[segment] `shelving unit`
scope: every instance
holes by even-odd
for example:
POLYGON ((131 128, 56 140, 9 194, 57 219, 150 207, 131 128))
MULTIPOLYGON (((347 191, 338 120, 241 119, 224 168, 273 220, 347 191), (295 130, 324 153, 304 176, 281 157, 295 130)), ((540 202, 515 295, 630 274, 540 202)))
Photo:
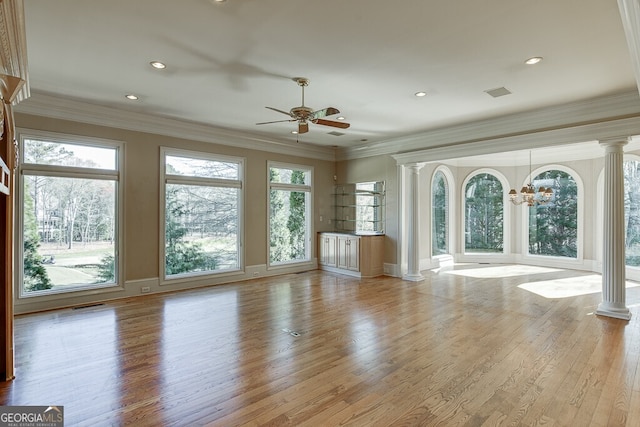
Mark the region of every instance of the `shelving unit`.
POLYGON ((368 182, 336 185, 334 188, 334 222, 336 231, 348 233, 367 234, 384 234, 385 222, 384 214, 385 208, 385 186, 384 181, 379 181, 375 182, 368 182))

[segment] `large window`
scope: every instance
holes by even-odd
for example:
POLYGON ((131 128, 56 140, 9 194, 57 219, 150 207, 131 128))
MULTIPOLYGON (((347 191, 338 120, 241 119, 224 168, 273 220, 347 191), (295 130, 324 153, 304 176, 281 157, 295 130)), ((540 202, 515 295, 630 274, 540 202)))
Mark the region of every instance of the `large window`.
POLYGON ((502 253, 504 245, 503 232, 504 203, 503 186, 497 177, 489 173, 481 173, 470 178, 465 187, 465 252, 476 253, 502 253))
POLYGON ((640 267, 640 162, 636 160, 626 160, 624 163, 624 189, 625 195, 624 202, 625 206, 626 258, 626 266, 640 267))
POLYGON ((162 156, 164 171, 164 278, 170 279, 238 270, 241 262, 240 255, 240 221, 243 163, 242 159, 167 149, 162 149, 162 156))
POLYGON ((441 171, 437 171, 434 176, 432 184, 432 256, 447 254, 449 251, 448 245, 449 225, 448 219, 449 205, 449 191, 446 179, 444 175, 441 171))
POLYGON ((311 257, 311 190, 312 170, 308 167, 270 163, 269 168, 269 261, 270 265, 309 261, 311 257))
POLYGON ((569 173, 558 170, 548 170, 537 175, 532 182, 535 188, 544 187, 553 189, 552 199, 547 203, 532 206, 524 209, 529 209, 529 254, 538 255, 573 258, 577 258, 577 234, 578 226, 577 185, 575 180, 569 173))
POLYGON ((37 136, 21 135, 20 199, 21 213, 18 223, 22 230, 18 239, 21 267, 20 296, 29 296, 72 291, 116 285, 119 281, 120 263, 119 251, 120 185, 120 167, 122 163, 122 148, 121 144, 48 134, 37 136))

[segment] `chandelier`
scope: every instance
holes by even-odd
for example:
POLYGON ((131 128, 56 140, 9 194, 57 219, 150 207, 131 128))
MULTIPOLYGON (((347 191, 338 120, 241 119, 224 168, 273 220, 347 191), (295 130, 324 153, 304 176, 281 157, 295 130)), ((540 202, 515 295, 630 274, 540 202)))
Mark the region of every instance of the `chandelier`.
POLYGON ((519 197, 516 189, 511 189, 509 192, 509 198, 512 203, 516 205, 525 204, 528 206, 540 205, 544 205, 550 202, 553 195, 553 191, 551 187, 541 187, 536 189, 532 183, 531 154, 531 150, 529 153, 529 176, 530 182, 521 188, 519 197))

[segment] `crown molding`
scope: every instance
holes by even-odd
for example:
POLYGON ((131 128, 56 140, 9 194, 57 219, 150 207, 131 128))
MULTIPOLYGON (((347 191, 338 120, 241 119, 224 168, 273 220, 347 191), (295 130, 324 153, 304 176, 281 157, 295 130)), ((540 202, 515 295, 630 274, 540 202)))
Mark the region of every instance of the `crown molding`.
POLYGON ((435 162, 464 157, 483 155, 528 149, 534 149, 593 141, 612 140, 628 140, 631 136, 640 134, 640 115, 634 117, 630 117, 598 123, 584 124, 560 129, 544 130, 511 136, 485 139, 476 141, 444 146, 392 155, 398 164, 407 164, 419 161, 430 162, 435 162))
POLYGON ((465 156, 517 150, 563 144, 631 136, 640 134, 640 97, 636 91, 561 105, 438 129, 374 144, 342 149, 295 143, 289 141, 272 139, 196 123, 132 112, 34 91, 30 98, 16 107, 15 112, 51 118, 206 142, 236 147, 297 156, 329 161, 340 160, 347 160, 382 155, 391 155, 401 164, 422 161, 442 160, 465 156))
MULTIPOLYGON (((522 141, 522 136, 535 135, 552 130, 576 128, 577 132, 572 142, 597 139, 586 135, 581 130, 581 125, 603 123, 605 127, 610 126, 612 121, 629 117, 640 116, 640 97, 638 92, 633 91, 560 105, 478 121, 470 122, 460 125, 436 129, 417 134, 373 144, 356 147, 339 149, 337 153, 337 160, 347 160, 380 155, 395 155, 405 153, 420 153, 435 149, 442 151, 443 147, 465 145, 477 142, 496 140, 505 141, 522 141)), ((502 145, 492 152, 515 150, 524 148, 514 146, 510 147, 502 145)))
POLYGON ((27 50, 26 35, 24 13, 24 5, 22 0, 0 0, 0 73, 19 78, 25 82, 14 95, 11 101, 15 103, 21 102, 29 97, 27 50))
POLYGON ((325 147, 267 138, 206 125, 200 123, 190 122, 136 112, 126 111, 115 108, 88 103, 74 99, 55 96, 41 92, 33 91, 30 98, 16 107, 15 112, 25 114, 101 126, 173 137, 242 148, 330 161, 335 161, 335 149, 331 147, 325 147))

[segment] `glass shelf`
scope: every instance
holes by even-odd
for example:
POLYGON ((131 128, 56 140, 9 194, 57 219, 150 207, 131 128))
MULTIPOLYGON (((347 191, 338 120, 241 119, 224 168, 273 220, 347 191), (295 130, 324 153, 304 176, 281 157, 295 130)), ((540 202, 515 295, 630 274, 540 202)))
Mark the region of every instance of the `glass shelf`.
POLYGON ((336 185, 333 192, 334 202, 334 227, 336 231, 350 233, 360 233, 383 234, 385 219, 384 215, 385 201, 385 185, 384 181, 377 181, 336 185))

